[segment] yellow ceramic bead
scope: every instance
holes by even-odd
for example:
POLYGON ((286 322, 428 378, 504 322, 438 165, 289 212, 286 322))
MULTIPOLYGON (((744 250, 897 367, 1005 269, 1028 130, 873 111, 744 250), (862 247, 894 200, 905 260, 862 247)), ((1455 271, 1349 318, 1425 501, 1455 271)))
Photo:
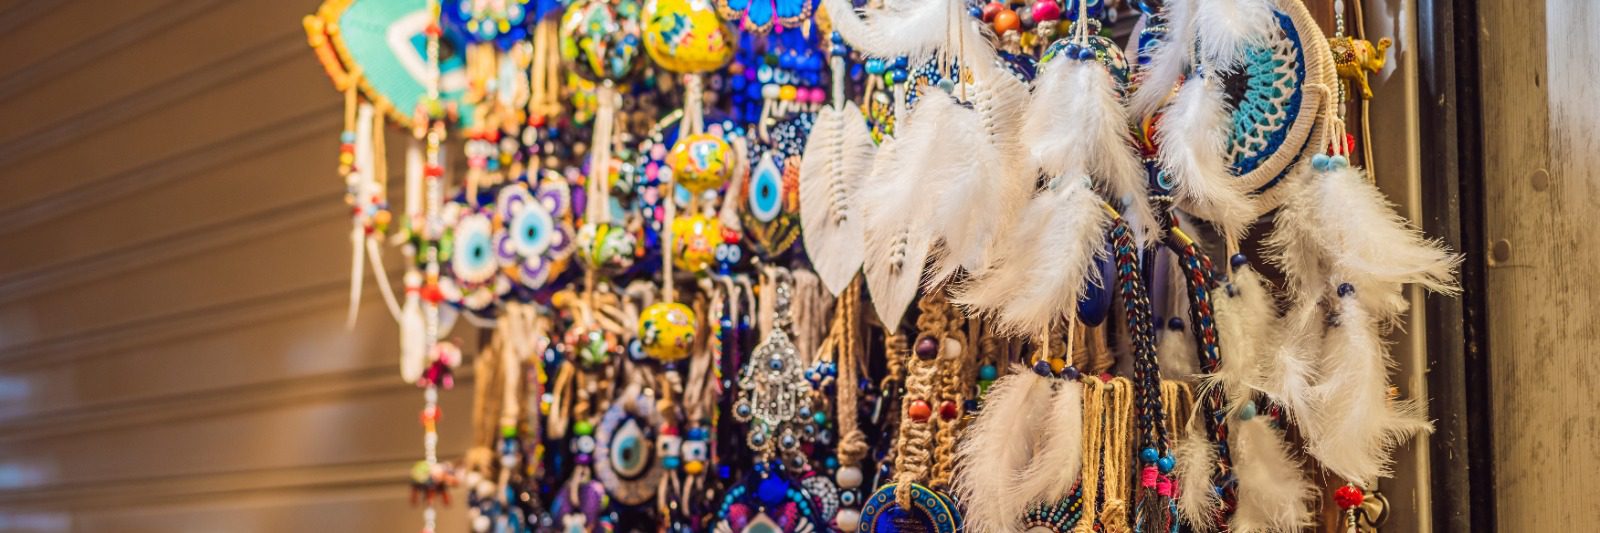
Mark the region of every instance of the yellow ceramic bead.
POLYGON ((779 95, 781 100, 786 101, 791 101, 795 99, 797 92, 795 87, 791 85, 785 85, 781 87, 779 95))
POLYGON ((718 219, 702 215, 680 216, 672 223, 674 250, 673 263, 679 268, 692 273, 700 273, 709 270, 716 261, 715 253, 718 246, 723 242, 721 225, 718 219))
POLYGON ((644 46, 648 54, 662 67, 678 73, 706 73, 723 67, 731 60, 734 52, 733 36, 709 0, 647 0, 643 8, 644 46))
POLYGON ((689 307, 678 303, 657 303, 646 308, 640 317, 639 336, 642 352, 664 362, 678 361, 688 357, 694 342, 696 325, 695 314, 689 307))
POLYGON ((688 136, 678 141, 673 147, 666 160, 673 173, 674 181, 692 193, 697 194, 721 187, 729 178, 733 170, 733 151, 730 145, 719 136, 702 133, 688 136))

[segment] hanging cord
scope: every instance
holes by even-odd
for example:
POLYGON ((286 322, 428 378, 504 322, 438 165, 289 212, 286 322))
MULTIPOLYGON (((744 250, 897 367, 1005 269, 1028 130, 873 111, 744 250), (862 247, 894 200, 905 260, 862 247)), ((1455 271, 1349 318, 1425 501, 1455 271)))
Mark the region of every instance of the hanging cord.
POLYGON ((1134 457, 1132 421, 1133 389, 1132 383, 1125 378, 1117 377, 1108 382, 1106 387, 1105 426, 1103 450, 1104 506, 1100 520, 1106 531, 1129 531, 1129 506, 1132 496, 1131 483, 1134 477, 1131 463, 1134 457))
POLYGON ((1097 378, 1085 377, 1080 381, 1084 384, 1083 399, 1084 406, 1083 425, 1083 458, 1080 480, 1082 516, 1073 529, 1073 533, 1094 533, 1097 521, 1097 503, 1099 499, 1101 482, 1101 460, 1104 443, 1105 422, 1104 411, 1106 385, 1097 378))
POLYGON ((864 348, 862 335, 860 331, 861 281, 858 277, 847 287, 838 300, 834 321, 834 333, 829 340, 836 355, 837 374, 835 384, 836 394, 835 417, 840 437, 836 452, 841 467, 858 467, 870 450, 864 433, 858 424, 859 406, 859 387, 864 348))

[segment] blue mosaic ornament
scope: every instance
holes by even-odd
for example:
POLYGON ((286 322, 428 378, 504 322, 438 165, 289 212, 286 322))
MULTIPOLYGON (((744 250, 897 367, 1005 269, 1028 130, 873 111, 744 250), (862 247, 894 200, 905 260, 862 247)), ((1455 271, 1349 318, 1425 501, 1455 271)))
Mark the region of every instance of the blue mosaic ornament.
POLYGON ((908 509, 902 508, 895 500, 895 491, 898 485, 892 482, 880 487, 864 504, 861 515, 861 533, 889 533, 912 532, 955 533, 961 529, 962 520, 959 509, 950 499, 939 492, 919 484, 912 484, 912 507, 908 509))
MULTIPOLYGON (((728 490, 717 513, 717 520, 712 530, 718 533, 811 533, 831 530, 827 522, 802 485, 774 472, 748 476, 744 481, 728 490)), ((769 469, 774 471, 778 468, 774 465, 769 469)))

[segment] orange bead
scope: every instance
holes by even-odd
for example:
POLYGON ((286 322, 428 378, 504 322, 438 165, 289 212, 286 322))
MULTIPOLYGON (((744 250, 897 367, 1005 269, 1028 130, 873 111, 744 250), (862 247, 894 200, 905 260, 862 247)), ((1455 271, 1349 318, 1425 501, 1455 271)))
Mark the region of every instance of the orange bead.
POLYGON ((913 400, 908 409, 908 415, 914 422, 926 422, 932 414, 932 409, 928 402, 921 400, 913 400))
POLYGON ((1010 9, 1002 9, 993 17, 993 26, 996 33, 1003 36, 1008 32, 1021 30, 1020 19, 1015 11, 1010 9))

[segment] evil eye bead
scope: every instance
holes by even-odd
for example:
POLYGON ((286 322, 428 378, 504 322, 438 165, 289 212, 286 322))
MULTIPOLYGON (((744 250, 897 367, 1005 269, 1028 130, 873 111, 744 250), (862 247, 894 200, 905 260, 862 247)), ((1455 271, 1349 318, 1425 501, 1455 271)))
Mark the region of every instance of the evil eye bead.
POLYGON ((680 456, 686 461, 697 462, 704 462, 709 458, 708 446, 705 440, 692 440, 682 443, 680 456))
POLYGON ((530 205, 512 218, 508 231, 513 245, 519 254, 525 257, 534 257, 542 254, 550 247, 555 236, 554 222, 550 214, 540 206, 530 205))
POLYGON ((687 357, 694 341, 696 322, 694 312, 685 305, 677 303, 657 303, 646 308, 640 317, 639 336, 641 348, 647 355, 664 362, 678 361, 687 357))
POLYGON ((697 195, 723 186, 732 174, 733 166, 734 152, 730 145, 719 136, 704 133, 687 136, 674 145, 666 160, 675 181, 691 193, 697 195))
POLYGON ((678 458, 683 442, 681 438, 675 435, 664 435, 659 438, 657 442, 657 454, 663 458, 670 457, 678 458))
POLYGON ((752 173, 748 190, 747 205, 752 215, 761 222, 770 222, 778 216, 782 209, 783 182, 781 174, 771 155, 767 154, 762 157, 761 161, 752 173))
POLYGON ((479 284, 488 281, 496 271, 495 254, 491 232, 491 223, 488 217, 480 214, 471 214, 464 216, 454 229, 454 244, 452 250, 451 267, 457 279, 467 284, 479 284))

